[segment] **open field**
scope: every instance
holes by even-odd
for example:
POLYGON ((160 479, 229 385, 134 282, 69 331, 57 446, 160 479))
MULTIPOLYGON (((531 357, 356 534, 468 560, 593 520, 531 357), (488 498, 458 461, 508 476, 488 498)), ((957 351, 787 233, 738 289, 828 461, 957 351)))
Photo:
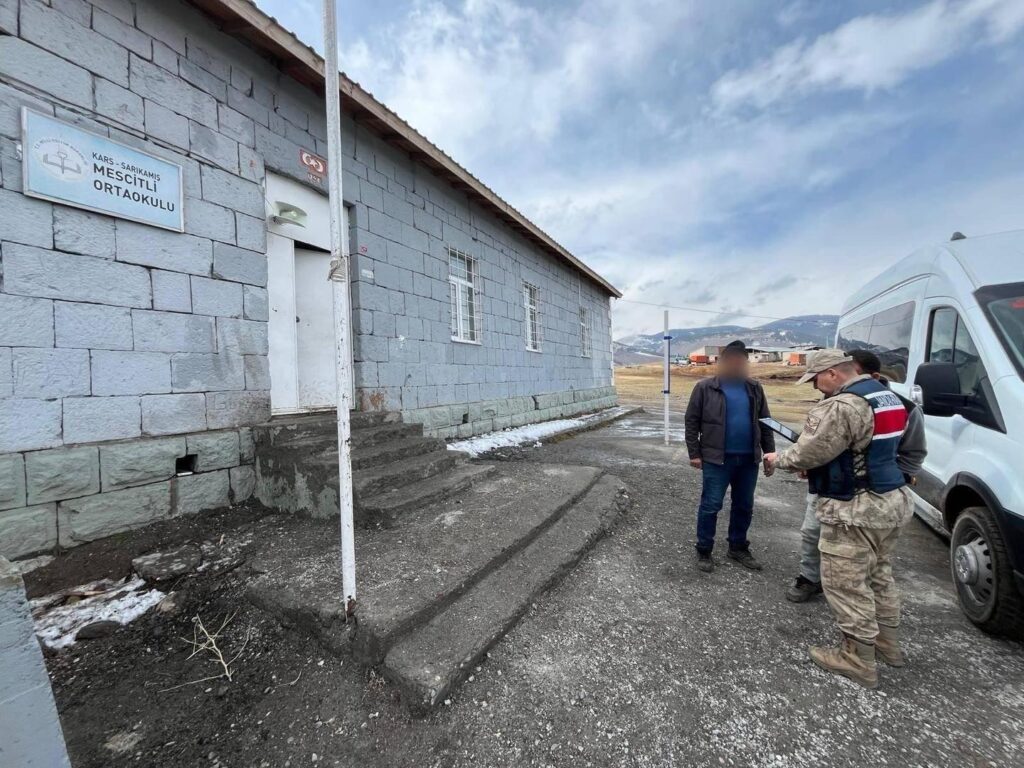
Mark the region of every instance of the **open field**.
MULTIPOLYGON (((795 382, 805 372, 803 367, 786 366, 780 363, 751 364, 751 375, 761 382, 765 389, 773 416, 784 422, 802 424, 807 411, 820 397, 811 385, 796 386, 795 382)), ((615 383, 621 404, 645 406, 649 409, 662 407, 663 370, 661 363, 615 368, 615 383)), ((697 381, 717 373, 717 365, 699 366, 672 366, 671 411, 680 413, 684 411, 691 392, 697 381)))

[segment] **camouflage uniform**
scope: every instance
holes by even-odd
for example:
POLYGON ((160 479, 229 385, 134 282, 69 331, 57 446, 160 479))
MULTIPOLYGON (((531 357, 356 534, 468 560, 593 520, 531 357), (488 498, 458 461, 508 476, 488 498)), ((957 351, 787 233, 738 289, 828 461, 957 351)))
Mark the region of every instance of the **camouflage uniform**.
MULTIPOLYGON (((873 644, 878 633, 878 624, 895 628, 899 622, 900 607, 899 594, 892 577, 891 560, 901 529, 913 515, 912 496, 906 487, 882 494, 864 490, 848 501, 821 497, 817 502, 816 515, 821 524, 820 550, 822 588, 843 634, 867 644, 873 644)), ((862 397, 841 391, 810 409, 799 443, 778 455, 777 467, 786 470, 807 470, 826 465, 849 448, 864 451, 872 441, 874 420, 871 407, 862 397)), ((844 388, 870 377, 858 376, 847 382, 844 388)))

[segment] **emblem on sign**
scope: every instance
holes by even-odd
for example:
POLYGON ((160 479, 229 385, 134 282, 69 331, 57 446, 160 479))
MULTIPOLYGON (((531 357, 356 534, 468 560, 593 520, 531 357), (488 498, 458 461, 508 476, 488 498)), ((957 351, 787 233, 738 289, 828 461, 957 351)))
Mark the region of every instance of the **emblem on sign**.
POLYGON ((305 149, 300 149, 299 154, 300 161, 307 170, 310 180, 315 183, 322 183, 327 170, 327 160, 305 149))
POLYGON ((83 178, 86 161, 81 152, 71 144, 58 138, 47 137, 39 140, 33 145, 32 150, 44 169, 54 176, 64 181, 77 181, 83 178))

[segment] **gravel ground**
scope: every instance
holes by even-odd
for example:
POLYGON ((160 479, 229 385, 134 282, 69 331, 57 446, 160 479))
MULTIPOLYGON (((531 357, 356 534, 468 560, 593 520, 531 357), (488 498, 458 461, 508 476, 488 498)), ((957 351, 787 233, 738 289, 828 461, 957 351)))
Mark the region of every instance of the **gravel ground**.
POLYGON ((410 720, 385 682, 351 662, 326 656, 314 643, 281 629, 239 601, 243 577, 237 572, 184 585, 185 606, 177 616, 147 616, 117 634, 48 658, 74 766, 518 766, 972 766, 1024 765, 1024 656, 1021 645, 984 636, 960 615, 947 574, 945 543, 916 520, 907 529, 895 567, 904 594, 907 668, 881 670, 881 687, 873 693, 818 670, 807 659, 806 645, 835 639, 835 626, 823 601, 792 606, 783 595, 795 571, 804 488, 794 479, 778 476, 760 484, 751 541, 767 568, 756 574, 726 561, 710 576, 694 569, 692 543, 700 476, 687 467, 681 444, 661 445, 658 415, 638 415, 617 424, 539 448, 506 452, 506 459, 599 465, 625 480, 634 504, 618 526, 563 583, 541 599, 446 706, 426 720, 410 720), (248 639, 233 681, 166 689, 213 672, 206 661, 186 658, 190 616, 236 612, 223 643, 231 650, 248 639))

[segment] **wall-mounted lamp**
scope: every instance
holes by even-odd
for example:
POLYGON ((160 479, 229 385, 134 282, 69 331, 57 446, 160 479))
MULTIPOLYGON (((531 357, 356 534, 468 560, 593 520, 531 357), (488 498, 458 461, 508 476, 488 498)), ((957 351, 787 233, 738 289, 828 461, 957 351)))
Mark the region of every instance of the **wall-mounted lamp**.
POLYGON ((306 225, 307 215, 306 211, 294 205, 276 200, 273 204, 273 212, 270 220, 277 224, 291 224, 304 229, 306 225))

